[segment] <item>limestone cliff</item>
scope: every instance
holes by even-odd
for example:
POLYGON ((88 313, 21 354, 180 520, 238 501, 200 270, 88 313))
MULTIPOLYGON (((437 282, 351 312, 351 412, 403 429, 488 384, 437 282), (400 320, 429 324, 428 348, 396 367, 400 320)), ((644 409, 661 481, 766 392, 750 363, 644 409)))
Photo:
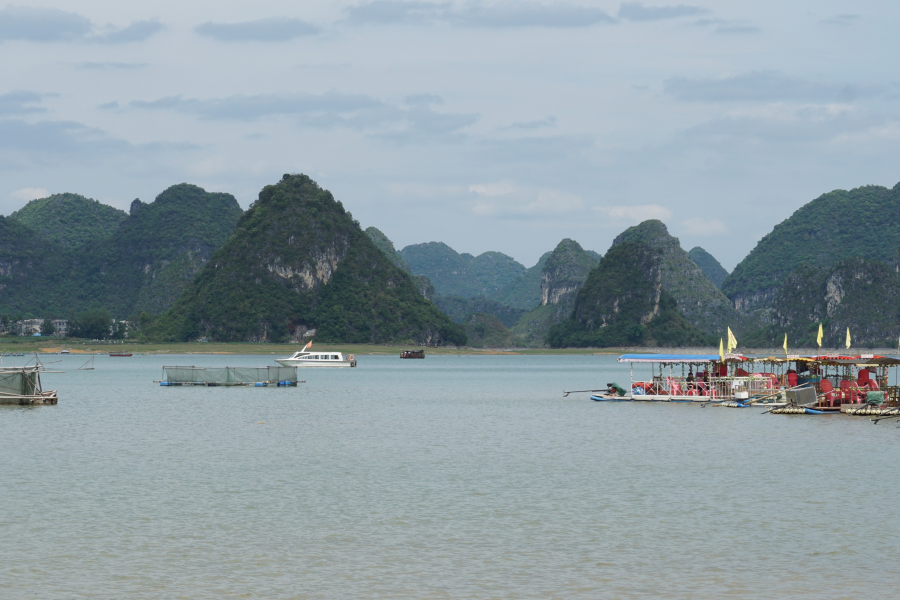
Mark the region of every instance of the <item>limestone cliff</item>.
POLYGON ((592 268, 597 264, 597 260, 583 250, 577 242, 567 238, 560 242, 545 263, 541 279, 541 305, 559 304, 562 299, 577 292, 583 284, 592 268))
POLYGON ((838 262, 826 268, 803 264, 785 279, 773 300, 771 313, 772 323, 754 341, 761 345, 780 344, 786 332, 791 346, 815 347, 819 324, 823 324, 824 336, 823 347, 843 349, 848 326, 854 346, 895 345, 900 334, 900 279, 895 269, 881 262, 858 258, 850 258, 838 262))
POLYGON ((570 239, 563 239, 544 261, 541 276, 541 304, 521 317, 512 330, 516 334, 527 344, 533 346, 543 346, 547 333, 552 326, 568 319, 572 313, 578 291, 584 283, 590 271, 597 263, 596 255, 583 249, 578 243, 570 239))

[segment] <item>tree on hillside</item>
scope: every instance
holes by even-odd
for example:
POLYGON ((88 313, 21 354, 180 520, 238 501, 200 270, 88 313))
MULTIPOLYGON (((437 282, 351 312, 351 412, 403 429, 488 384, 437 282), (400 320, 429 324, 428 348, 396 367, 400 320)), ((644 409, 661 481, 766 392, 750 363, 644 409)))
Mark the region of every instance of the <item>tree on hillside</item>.
POLYGON ((102 339, 110 336, 110 328, 112 324, 112 319, 108 310, 102 309, 93 309, 81 313, 73 324, 71 333, 72 337, 95 339, 102 339))
POLYGON ((43 320, 40 330, 41 335, 52 335, 56 333, 56 329, 52 319, 48 317, 43 320))

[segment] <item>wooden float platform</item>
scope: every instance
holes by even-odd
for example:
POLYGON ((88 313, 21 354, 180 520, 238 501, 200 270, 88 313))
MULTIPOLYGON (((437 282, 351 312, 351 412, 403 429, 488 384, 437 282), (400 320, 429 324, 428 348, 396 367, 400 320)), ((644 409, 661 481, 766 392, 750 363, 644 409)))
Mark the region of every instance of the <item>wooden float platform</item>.
POLYGON ((0 405, 26 406, 43 405, 56 405, 58 401, 56 390, 44 391, 41 385, 40 375, 43 370, 42 364, 20 367, 0 367, 0 405))
POLYGON ((0 405, 26 406, 45 405, 56 405, 58 401, 57 392, 54 390, 36 395, 10 395, 0 394, 0 405))

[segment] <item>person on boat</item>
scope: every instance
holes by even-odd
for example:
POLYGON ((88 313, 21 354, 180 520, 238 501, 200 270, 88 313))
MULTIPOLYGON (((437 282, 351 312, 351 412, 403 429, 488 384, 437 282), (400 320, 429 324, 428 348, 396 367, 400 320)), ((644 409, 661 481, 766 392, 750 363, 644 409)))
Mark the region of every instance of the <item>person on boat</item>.
POLYGON ((695 389, 694 380, 694 376, 691 369, 689 372, 686 379, 687 385, 687 389, 689 390, 693 390, 695 389))

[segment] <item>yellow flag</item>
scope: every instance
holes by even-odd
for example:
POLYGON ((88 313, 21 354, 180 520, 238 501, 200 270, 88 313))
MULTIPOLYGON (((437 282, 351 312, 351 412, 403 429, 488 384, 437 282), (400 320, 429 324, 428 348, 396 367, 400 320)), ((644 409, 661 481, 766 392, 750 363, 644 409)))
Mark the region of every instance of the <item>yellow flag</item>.
POLYGON ((847 328, 846 343, 846 347, 848 350, 851 346, 851 337, 849 327, 847 328))
POLYGON ((720 342, 719 351, 720 362, 724 362, 725 358, 724 357, 723 342, 722 338, 720 338, 720 342))
POLYGON ((786 357, 787 357, 788 353, 788 340, 786 332, 785 334, 784 342, 783 346, 786 357))
POLYGON ((732 353, 736 349, 737 345, 737 341, 729 327, 727 328, 728 342, 728 353, 732 353))
POLYGON ((820 322, 819 329, 817 339, 817 343, 820 349, 821 349, 823 338, 823 327, 821 323, 820 322))

